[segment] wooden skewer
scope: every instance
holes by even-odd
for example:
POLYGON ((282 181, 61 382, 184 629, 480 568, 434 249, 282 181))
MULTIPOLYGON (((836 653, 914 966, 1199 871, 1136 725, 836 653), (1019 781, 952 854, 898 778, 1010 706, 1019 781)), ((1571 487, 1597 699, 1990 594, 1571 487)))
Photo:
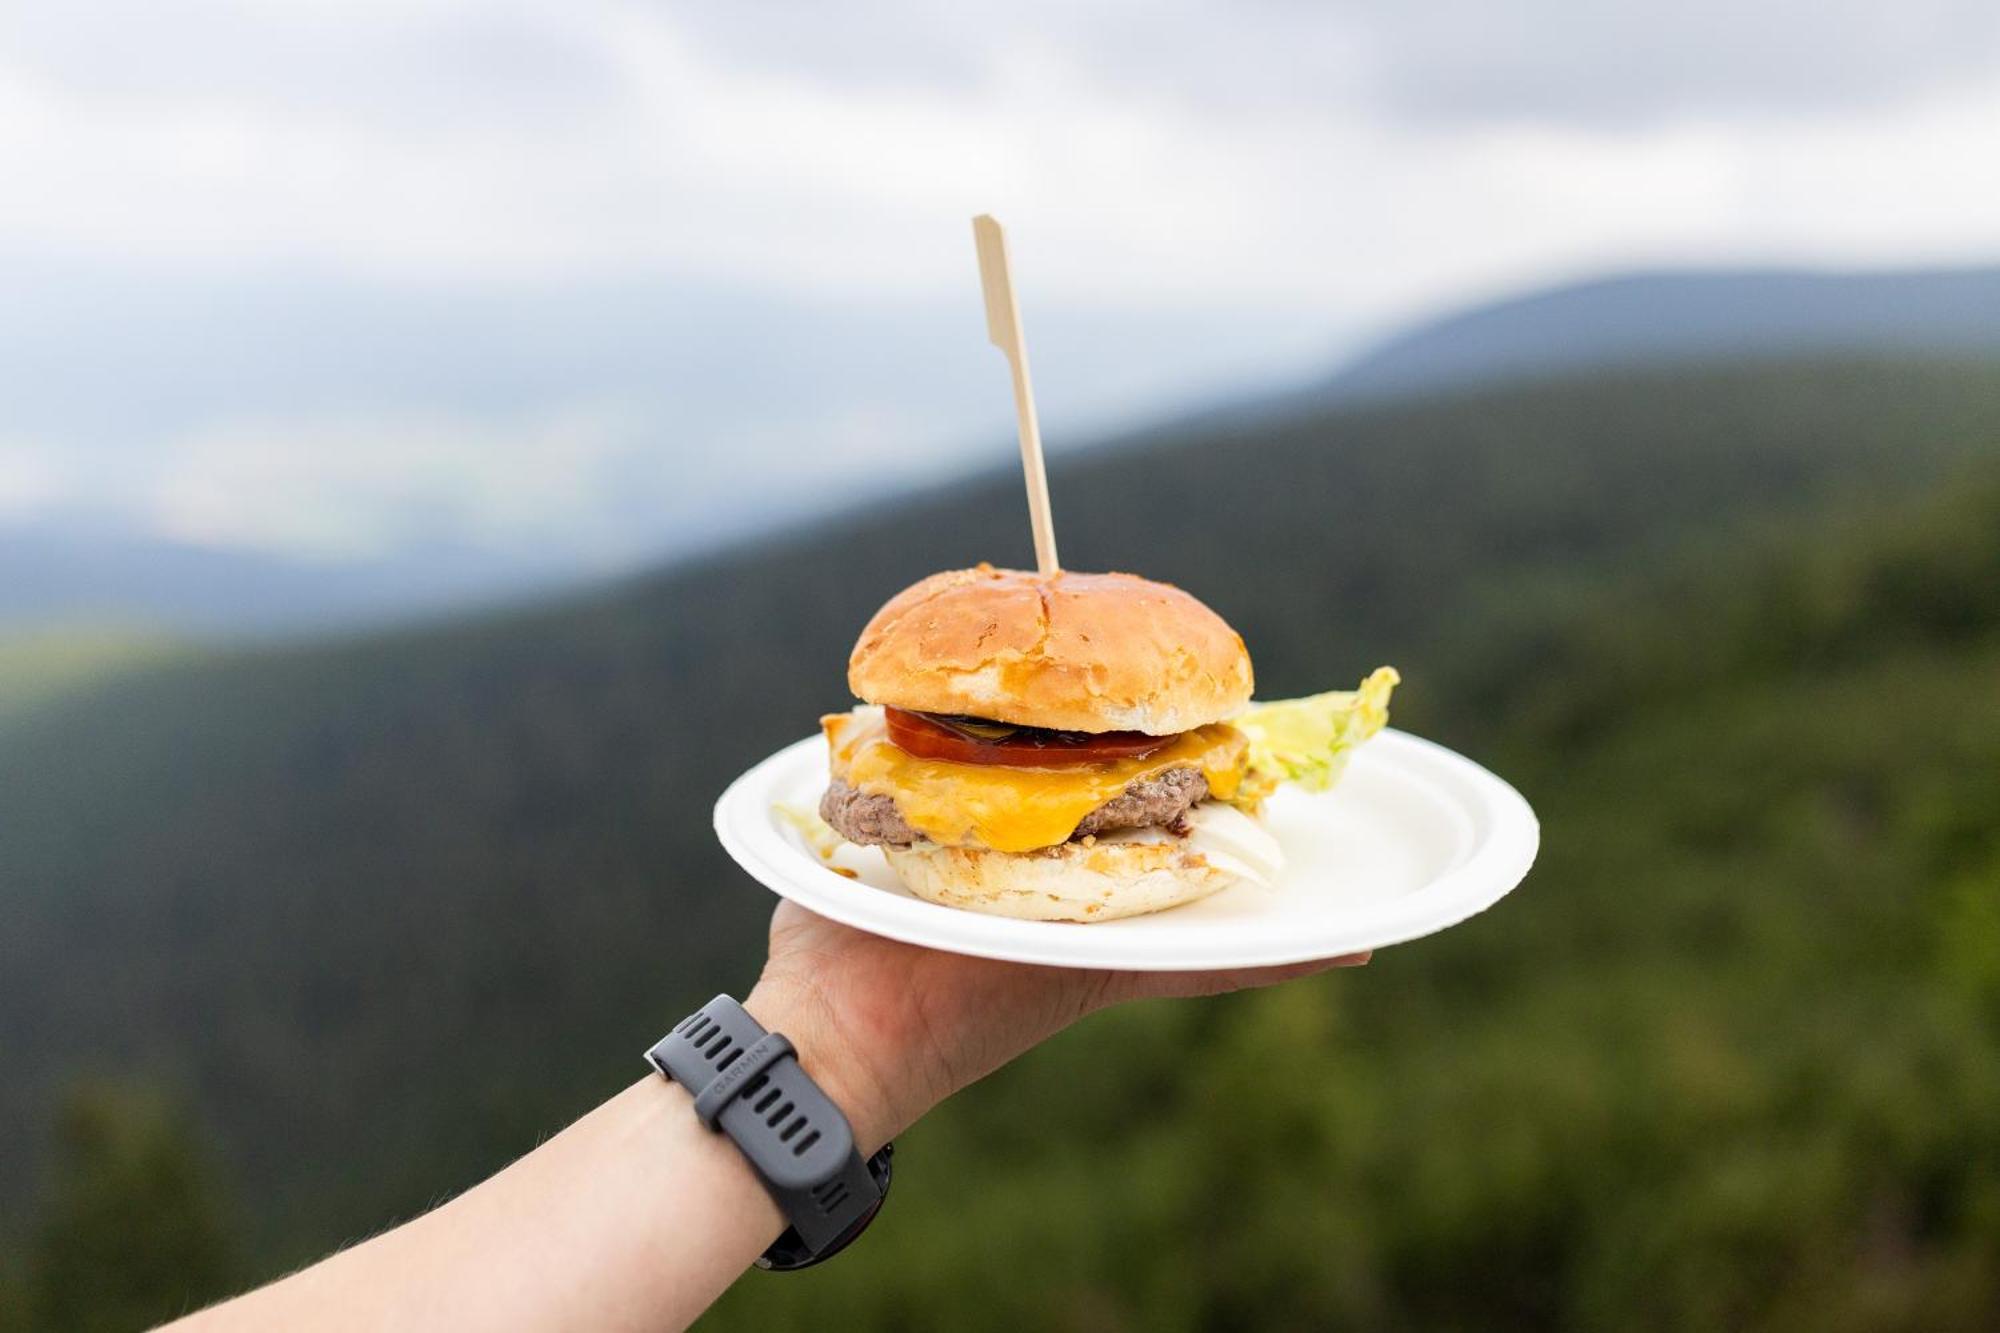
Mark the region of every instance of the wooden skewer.
POLYGON ((1006 355, 1011 368, 1024 473, 1039 574, 1046 579, 1058 573, 1059 568, 1039 429, 1018 305, 1011 278, 1007 245, 1002 226, 990 215, 978 215, 973 221, 990 340, 1006 355))

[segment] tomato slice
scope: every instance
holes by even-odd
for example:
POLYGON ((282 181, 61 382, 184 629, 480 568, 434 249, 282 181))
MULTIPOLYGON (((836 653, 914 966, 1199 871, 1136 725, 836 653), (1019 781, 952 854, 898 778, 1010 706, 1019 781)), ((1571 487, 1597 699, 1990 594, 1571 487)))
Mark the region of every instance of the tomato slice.
POLYGON ((1026 767, 1075 765, 1148 755, 1172 742, 1176 738, 1135 732, 1083 733, 1010 726, 978 719, 943 719, 927 714, 884 708, 889 739, 906 752, 917 757, 964 763, 1026 767))

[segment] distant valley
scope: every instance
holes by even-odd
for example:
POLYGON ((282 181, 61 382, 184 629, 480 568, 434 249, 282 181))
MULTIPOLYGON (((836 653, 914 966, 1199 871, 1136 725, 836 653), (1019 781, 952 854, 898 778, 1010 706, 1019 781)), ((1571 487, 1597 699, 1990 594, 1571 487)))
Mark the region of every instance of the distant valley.
MULTIPOLYGON (((1235 399, 1191 415, 1196 426, 1284 422, 1344 402, 1386 400, 1617 368, 1736 359, 1777 360, 1814 356, 1983 357, 2000 351, 2000 268, 1867 273, 1766 270, 1673 272, 1615 276, 1496 301, 1431 321, 1376 343, 1317 383, 1235 399)), ((355 564, 323 563, 137 538, 59 524, 0 529, 0 633, 57 619, 206 636, 294 634, 384 623, 445 609, 523 598, 591 575, 544 552, 437 547, 355 564)), ((1177 423, 1162 422, 1122 432, 1111 447, 1171 433, 1177 423)), ((712 546, 757 535, 748 519, 704 538, 712 546)), ((900 490, 891 476, 878 483, 892 496, 900 490)), ((851 490, 826 504, 852 504, 851 490)))

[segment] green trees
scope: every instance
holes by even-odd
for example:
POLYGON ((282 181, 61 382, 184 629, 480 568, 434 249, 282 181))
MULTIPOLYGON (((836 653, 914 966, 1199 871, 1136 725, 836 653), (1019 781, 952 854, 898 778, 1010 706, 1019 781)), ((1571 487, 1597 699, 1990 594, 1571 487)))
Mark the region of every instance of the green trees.
MULTIPOLYGON (((1534 800, 1547 837, 1534 877, 1487 918, 1380 956, 1370 968, 1266 995, 1104 1014, 961 1097, 905 1139, 894 1206, 839 1264, 733 1291, 715 1327, 788 1327, 835 1308, 856 1328, 1978 1328, 2000 1326, 2000 485, 2000 368, 1803 365, 1620 375, 1191 435, 1064 464, 1057 485, 1076 567, 1133 567, 1201 591, 1247 635, 1267 697, 1316 690, 1389 660, 1405 670, 1395 721, 1493 762, 1534 800)), ((923 571, 1021 548, 1017 476, 1003 476, 552 608, 352 642, 220 655, 0 718, 0 1029, 10 1045, 0 1124, 16 1144, 43 1136, 54 1086, 81 1056, 164 1069, 187 1091, 245 1208, 240 1227, 221 1210, 177 1115, 124 1093, 84 1120, 28 1248, 0 1270, 0 1313, 37 1300, 84 1320, 144 1288, 171 1308, 227 1285, 230 1230, 249 1278, 269 1274, 466 1184, 632 1076, 651 1025, 750 975, 770 902, 723 861, 701 817, 724 779, 839 703, 846 645, 880 596, 923 571), (496 1063, 475 1036, 499 1030, 514 1056, 496 1063)), ((0 1154, 0 1202, 31 1201, 30 1153, 0 1154)))
POLYGON ((718 1328, 783 1326, 817 1308, 848 1309, 858 1327, 912 1327, 943 1311, 954 1328, 1273 1328, 1935 1330, 1992 1328, 2000 1311, 2000 622, 2000 488, 1963 477, 1858 521, 1846 501, 1549 605, 1523 601, 1464 649, 1437 720, 1521 781, 1545 821, 1545 856, 1521 892, 1454 932, 1381 954, 1367 970, 1194 1007, 1157 1006, 1103 1017, 967 1093, 908 1136, 897 1205, 842 1264, 795 1284, 743 1283, 717 1312, 718 1328))
POLYGON ((228 1294, 237 1280, 231 1223, 212 1161, 202 1152, 189 1116, 158 1092, 139 1086, 94 1083, 76 1088, 62 1108, 56 1124, 53 1168, 18 1283, 15 1317, 23 1328, 111 1333, 146 1327, 228 1294))

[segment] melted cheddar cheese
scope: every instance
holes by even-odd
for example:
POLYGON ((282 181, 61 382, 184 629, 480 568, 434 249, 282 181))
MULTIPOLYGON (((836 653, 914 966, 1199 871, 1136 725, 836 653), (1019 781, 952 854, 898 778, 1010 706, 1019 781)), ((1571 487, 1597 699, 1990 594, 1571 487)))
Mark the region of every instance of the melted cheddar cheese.
POLYGON ((1242 777, 1246 742, 1242 734, 1226 724, 1213 724, 1184 733, 1148 756, 1057 767, 1022 767, 960 763, 915 757, 889 741, 879 708, 866 707, 821 719, 830 749, 832 774, 864 793, 893 797, 906 823, 932 841, 946 846, 982 846, 1002 852, 1022 852, 1065 843, 1085 816, 1132 784, 1175 768, 1194 767, 1202 772, 1214 797, 1228 799, 1242 777))

